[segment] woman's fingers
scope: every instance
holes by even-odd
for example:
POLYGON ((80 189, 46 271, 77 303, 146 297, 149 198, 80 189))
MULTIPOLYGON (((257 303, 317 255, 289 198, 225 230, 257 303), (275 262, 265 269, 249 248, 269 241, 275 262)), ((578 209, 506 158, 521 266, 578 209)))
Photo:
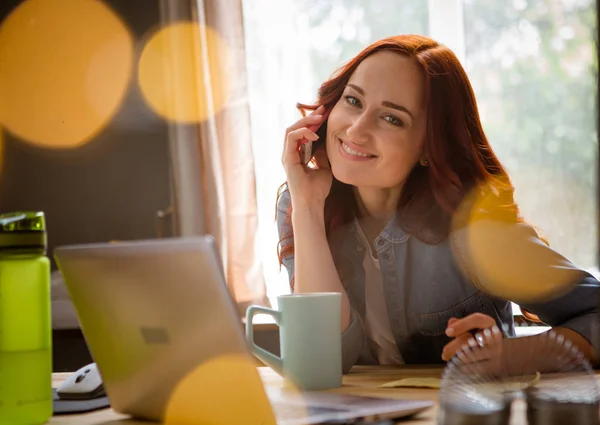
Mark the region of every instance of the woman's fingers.
POLYGON ((474 313, 462 318, 458 319, 448 326, 446 330, 446 335, 452 337, 456 337, 469 332, 489 328, 495 325, 495 320, 490 316, 480 313, 474 313))
POLYGON ((447 361, 466 346, 473 348, 475 353, 479 354, 479 357, 475 360, 490 359, 500 356, 502 347, 503 335, 499 328, 495 324, 493 326, 478 332, 474 335, 469 331, 457 337, 445 346, 442 353, 442 359, 447 361))
POLYGON ((287 135, 285 145, 283 151, 282 162, 285 168, 292 165, 301 163, 299 152, 299 149, 301 142, 311 141, 315 141, 319 139, 318 135, 305 127, 303 127, 290 131, 287 135))
POLYGON ((461 348, 466 345, 471 344, 471 345, 476 344, 476 342, 471 334, 466 334, 458 337, 453 340, 446 345, 443 350, 442 355, 442 360, 446 361, 450 360, 461 348))
MULTIPOLYGON (((323 203, 330 191, 333 178, 331 171, 327 169, 328 162, 320 151, 315 162, 319 163, 314 168, 305 166, 306 158, 312 154, 313 143, 319 139, 316 131, 326 118, 323 114, 325 111, 323 107, 319 107, 310 115, 301 119, 287 129, 282 154, 282 162, 286 174, 288 187, 291 195, 295 202, 323 203)), ((324 151, 320 146, 318 150, 324 151)))
POLYGON ((311 127, 315 126, 320 125, 323 119, 322 113, 324 112, 324 107, 320 106, 310 114, 302 118, 296 122, 286 129, 286 137, 291 132, 303 127, 311 127))
POLYGON ((286 136, 291 132, 300 128, 305 127, 311 127, 313 128, 321 123, 322 119, 322 115, 308 115, 290 126, 286 130, 286 136))
POLYGON ((284 166, 289 165, 297 164, 301 162, 299 155, 299 144, 309 141, 314 141, 318 139, 318 137, 315 132, 322 123, 323 117, 324 107, 321 105, 309 115, 301 119, 286 129, 284 141, 284 146, 282 154, 282 162, 284 166), (295 155, 291 153, 295 151, 295 155))

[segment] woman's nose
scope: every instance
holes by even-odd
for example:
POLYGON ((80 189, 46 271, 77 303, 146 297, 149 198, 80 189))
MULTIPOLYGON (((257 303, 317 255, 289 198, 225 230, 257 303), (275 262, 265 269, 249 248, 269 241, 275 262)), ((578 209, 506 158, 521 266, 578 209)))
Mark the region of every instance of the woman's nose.
POLYGON ((359 143, 367 138, 370 130, 370 126, 369 117, 365 114, 361 114, 356 116, 348 129, 346 133, 349 139, 350 139, 354 142, 359 143))

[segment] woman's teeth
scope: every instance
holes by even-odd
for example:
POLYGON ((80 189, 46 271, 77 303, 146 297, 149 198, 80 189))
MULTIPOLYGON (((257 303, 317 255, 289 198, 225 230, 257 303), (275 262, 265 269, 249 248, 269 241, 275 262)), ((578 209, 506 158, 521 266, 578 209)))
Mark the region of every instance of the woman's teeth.
POLYGON ((352 149, 342 142, 342 147, 345 152, 352 155, 368 158, 373 156, 372 155, 361 153, 352 149))

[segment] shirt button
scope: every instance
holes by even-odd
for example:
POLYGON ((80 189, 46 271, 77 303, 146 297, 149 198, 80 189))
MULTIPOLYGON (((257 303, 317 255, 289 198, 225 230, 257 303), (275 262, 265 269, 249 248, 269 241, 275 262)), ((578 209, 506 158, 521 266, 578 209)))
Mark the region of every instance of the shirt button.
POLYGON ((362 252, 363 249, 362 246, 358 246, 357 249, 358 252, 362 252))
POLYGON ((388 260, 390 259, 390 255, 387 253, 386 252, 383 256, 383 259, 387 261, 388 260))
POLYGON ((384 240, 383 239, 379 239, 377 243, 380 247, 381 246, 384 244, 384 240))

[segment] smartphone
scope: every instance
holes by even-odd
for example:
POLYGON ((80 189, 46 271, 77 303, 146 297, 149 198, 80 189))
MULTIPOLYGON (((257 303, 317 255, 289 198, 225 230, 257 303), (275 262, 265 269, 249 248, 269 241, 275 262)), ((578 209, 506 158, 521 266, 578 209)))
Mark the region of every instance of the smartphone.
POLYGON ((316 124, 308 126, 307 128, 312 131, 316 133, 320 136, 318 140, 314 142, 312 141, 308 141, 300 146, 300 154, 301 160, 304 165, 308 164, 315 153, 323 144, 326 138, 326 134, 321 134, 317 133, 320 128, 325 124, 328 118, 331 109, 327 109, 323 114, 323 118, 320 124, 316 124))

